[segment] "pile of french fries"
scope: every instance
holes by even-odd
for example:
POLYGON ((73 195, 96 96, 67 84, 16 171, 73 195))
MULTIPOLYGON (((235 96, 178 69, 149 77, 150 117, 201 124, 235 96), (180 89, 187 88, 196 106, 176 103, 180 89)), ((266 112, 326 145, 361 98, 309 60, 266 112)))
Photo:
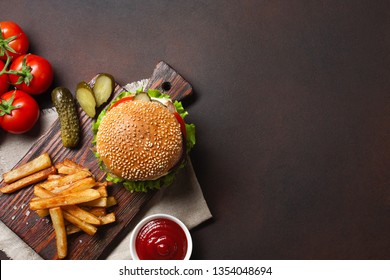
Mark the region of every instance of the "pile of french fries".
POLYGON ((41 217, 50 216, 56 236, 56 242, 58 258, 62 259, 67 256, 67 236, 74 233, 82 231, 90 235, 94 235, 99 227, 116 221, 115 212, 107 213, 107 209, 117 203, 116 199, 112 196, 108 196, 108 183, 96 181, 88 168, 86 168, 68 159, 54 165, 52 163, 49 155, 45 153, 35 159, 8 172, 3 175, 4 182, 7 183, 0 191, 4 193, 11 193, 20 189, 34 184, 34 196, 30 202, 30 209, 35 211, 41 217))
POLYGON ((29 186, 36 183, 47 179, 49 175, 56 174, 56 170, 52 163, 51 159, 48 153, 44 153, 38 157, 4 174, 3 175, 3 180, 6 185, 0 189, 1 193, 12 193, 21 189, 29 186))

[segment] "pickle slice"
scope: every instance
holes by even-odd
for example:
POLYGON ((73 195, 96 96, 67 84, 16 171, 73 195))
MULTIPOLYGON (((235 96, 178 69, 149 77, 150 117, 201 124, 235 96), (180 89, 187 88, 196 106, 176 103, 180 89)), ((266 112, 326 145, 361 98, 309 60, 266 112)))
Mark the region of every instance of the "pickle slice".
POLYGON ((96 101, 92 89, 86 82, 82 81, 77 85, 76 92, 76 98, 81 107, 89 117, 93 118, 95 116, 96 112, 96 101))
POLYGON ((141 101, 150 102, 151 100, 151 99, 147 93, 145 92, 140 92, 136 94, 134 98, 134 101, 141 101))
POLYGON ((97 76, 94 87, 93 86, 93 91, 96 102, 96 106, 99 107, 107 101, 110 97, 114 90, 115 86, 115 81, 112 75, 106 73, 102 73, 97 76))

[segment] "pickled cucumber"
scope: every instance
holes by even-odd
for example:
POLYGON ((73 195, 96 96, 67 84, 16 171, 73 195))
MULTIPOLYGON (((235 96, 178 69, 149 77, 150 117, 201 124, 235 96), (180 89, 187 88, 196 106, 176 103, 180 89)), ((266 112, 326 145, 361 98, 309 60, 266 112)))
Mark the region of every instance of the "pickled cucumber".
POLYGON ((61 129, 61 135, 63 146, 69 148, 73 148, 77 146, 80 140, 80 129, 79 118, 77 113, 75 100, 68 88, 62 87, 57 87, 52 91, 51 95, 52 101, 57 111, 59 117, 61 129))
POLYGON ((96 106, 99 107, 107 101, 113 92, 115 87, 115 81, 112 75, 111 75, 107 73, 100 73, 97 77, 94 85, 93 90, 96 102, 96 106))
POLYGON ((95 116, 96 112, 96 103, 95 98, 93 92, 91 88, 86 82, 82 81, 77 85, 76 92, 76 98, 81 107, 89 117, 93 118, 95 116))

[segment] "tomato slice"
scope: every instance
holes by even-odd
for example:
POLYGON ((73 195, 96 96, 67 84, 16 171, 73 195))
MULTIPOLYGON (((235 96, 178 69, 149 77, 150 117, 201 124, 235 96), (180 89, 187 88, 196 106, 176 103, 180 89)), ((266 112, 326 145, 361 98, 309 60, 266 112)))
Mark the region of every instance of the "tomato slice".
POLYGON ((134 98, 134 96, 126 96, 128 97, 124 97, 117 101, 110 107, 108 111, 122 103, 129 101, 132 101, 134 98))
POLYGON ((186 130, 185 123, 183 119, 178 112, 175 112, 173 113, 180 125, 182 133, 186 139, 186 130))

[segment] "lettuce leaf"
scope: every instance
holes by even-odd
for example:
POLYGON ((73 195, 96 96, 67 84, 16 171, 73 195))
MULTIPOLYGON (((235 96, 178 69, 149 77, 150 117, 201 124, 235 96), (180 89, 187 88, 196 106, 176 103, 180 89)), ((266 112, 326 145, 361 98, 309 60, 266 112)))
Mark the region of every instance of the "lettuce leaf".
MULTIPOLYGON (((107 170, 97 151, 94 151, 94 155, 97 157, 100 168, 107 173, 106 180, 115 183, 121 183, 129 192, 146 192, 150 190, 155 190, 160 189, 163 185, 167 186, 173 183, 177 172, 186 165, 186 156, 183 156, 182 162, 167 174, 159 179, 144 181, 131 181, 118 177, 107 170)), ((96 121, 92 124, 93 140, 92 144, 96 146, 96 136, 101 122, 109 108, 118 100, 124 97, 135 94, 126 91, 121 93, 111 102, 109 106, 100 113, 96 121)), ((196 142, 195 131, 195 124, 185 124, 186 130, 186 153, 188 154, 194 146, 196 142)), ((183 119, 189 114, 184 108, 181 102, 175 100, 173 103, 177 111, 183 119)), ((155 89, 149 89, 148 93, 150 97, 159 98, 170 98, 170 96, 155 89)), ((140 88, 137 93, 143 91, 140 88)))

